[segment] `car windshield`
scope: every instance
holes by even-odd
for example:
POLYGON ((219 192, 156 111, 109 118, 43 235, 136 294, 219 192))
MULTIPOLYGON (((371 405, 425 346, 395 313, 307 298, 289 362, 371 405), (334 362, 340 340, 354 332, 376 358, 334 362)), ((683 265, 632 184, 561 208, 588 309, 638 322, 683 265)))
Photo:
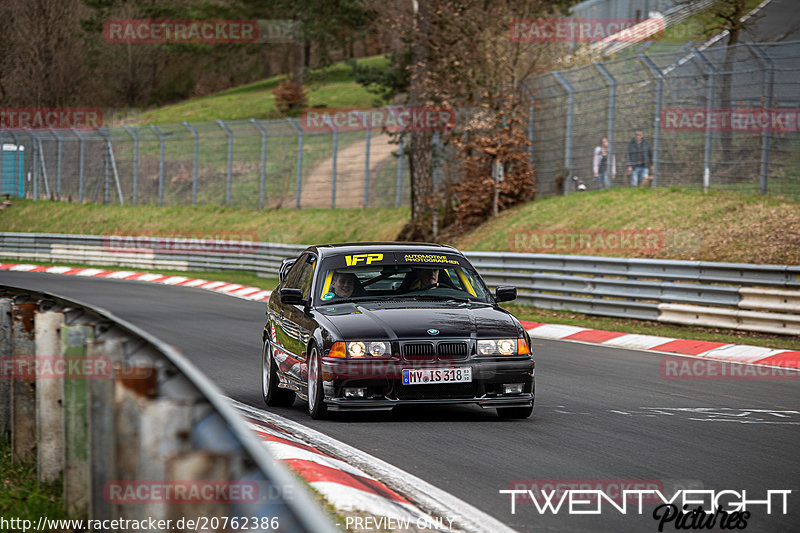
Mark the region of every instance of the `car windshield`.
POLYGON ((349 301, 396 299, 443 300, 452 300, 464 302, 488 302, 487 290, 477 274, 467 263, 446 266, 410 265, 380 265, 348 266, 322 269, 316 291, 316 299, 322 304, 349 301))

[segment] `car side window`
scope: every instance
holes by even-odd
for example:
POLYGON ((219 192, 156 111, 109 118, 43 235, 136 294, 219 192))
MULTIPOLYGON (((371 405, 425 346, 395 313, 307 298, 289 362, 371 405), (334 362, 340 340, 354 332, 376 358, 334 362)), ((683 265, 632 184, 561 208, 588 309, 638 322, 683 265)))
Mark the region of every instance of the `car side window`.
POLYGON ((316 258, 313 254, 307 253, 301 256, 293 266, 286 276, 286 282, 284 287, 301 289, 303 292, 303 298, 307 299, 310 293, 311 286, 313 277, 313 273, 316 262, 316 258))

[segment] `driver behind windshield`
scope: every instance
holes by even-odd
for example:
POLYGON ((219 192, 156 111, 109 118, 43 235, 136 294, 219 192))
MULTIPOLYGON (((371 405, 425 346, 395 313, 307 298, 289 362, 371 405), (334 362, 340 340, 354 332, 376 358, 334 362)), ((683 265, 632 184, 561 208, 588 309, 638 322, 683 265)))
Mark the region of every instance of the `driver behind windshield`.
POLYGON ((417 269, 416 274, 419 281, 419 285, 418 290, 425 290, 437 287, 438 285, 439 269, 417 269))
POLYGON ((331 284, 331 288, 336 297, 345 298, 352 296, 356 285, 356 277, 354 273, 340 272, 334 272, 331 284))

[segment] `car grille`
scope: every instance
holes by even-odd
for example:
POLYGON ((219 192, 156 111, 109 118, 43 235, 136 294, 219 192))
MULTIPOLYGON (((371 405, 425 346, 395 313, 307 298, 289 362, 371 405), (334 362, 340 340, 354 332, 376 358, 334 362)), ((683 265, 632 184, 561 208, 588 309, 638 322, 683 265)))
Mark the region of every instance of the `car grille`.
POLYGON ((402 352, 405 359, 410 361, 425 360, 465 360, 469 353, 468 342, 441 342, 437 344, 429 343, 407 343, 402 346, 402 352))
POLYGON ((463 359, 467 357, 468 351, 468 345, 464 342, 443 342, 437 345, 437 352, 439 356, 445 356, 452 359, 463 359))
POLYGON ((436 356, 433 344, 427 343, 411 343, 403 345, 403 355, 408 360, 431 360, 436 359, 436 356))

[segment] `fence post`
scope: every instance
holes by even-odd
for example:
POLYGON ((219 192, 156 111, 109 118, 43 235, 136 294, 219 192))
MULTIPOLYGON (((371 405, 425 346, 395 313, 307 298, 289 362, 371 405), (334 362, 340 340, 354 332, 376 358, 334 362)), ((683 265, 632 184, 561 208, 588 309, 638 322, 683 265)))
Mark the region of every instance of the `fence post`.
MULTIPOLYGON (((12 304, 12 299, 4 297, 0 297, 0 364, 13 355, 12 338, 12 324, 11 320, 12 304)), ((11 387, 12 381, 3 373, 0 377, 0 440, 5 440, 6 437, 10 435, 11 427, 11 387)))
POLYGON ((296 208, 299 209, 300 205, 302 182, 302 169, 303 155, 304 133, 295 120, 291 118, 287 118, 290 124, 295 128, 298 133, 297 163, 296 192, 296 208))
POLYGON ((653 158, 653 181, 652 186, 656 188, 659 184, 660 174, 659 170, 660 166, 660 148, 661 126, 661 114, 663 107, 664 74, 648 56, 640 53, 638 57, 650 70, 656 78, 657 85, 657 89, 654 118, 654 135, 653 158))
POLYGON ((337 171, 338 157, 338 130, 329 116, 325 116, 324 119, 331 128, 333 133, 332 146, 332 171, 331 194, 331 208, 335 208, 336 200, 337 171))
POLYGON ((564 164, 566 172, 564 183, 564 194, 569 194, 570 185, 572 141, 572 136, 574 116, 574 90, 572 86, 560 72, 554 72, 553 74, 556 79, 566 90, 568 95, 567 115, 565 141, 564 164))
MULTIPOLYGON (((50 128, 51 134, 56 138, 57 146, 57 161, 56 192, 56 196, 57 200, 61 201, 62 181, 62 149, 63 141, 61 137, 54 128, 50 128)), ((2 166, 0 163, 0 169, 2 166)))
POLYGON ((261 148, 260 184, 259 209, 263 210, 265 202, 266 176, 266 160, 267 138, 267 131, 256 119, 252 118, 250 120, 254 127, 260 131, 262 137, 261 148))
MULTIPOLYGON (((51 482, 57 480, 64 467, 64 379, 53 378, 38 380, 36 390, 37 463, 37 477, 39 482, 51 482)), ((52 365, 56 358, 61 358, 62 352, 60 330, 63 326, 65 318, 63 312, 45 311, 36 314, 35 321, 36 358, 42 362, 42 368, 48 359, 52 365)))
MULTIPOLYGON (((108 177, 109 167, 112 173, 113 172, 115 184, 118 195, 119 204, 124 206, 124 200, 121 188, 121 186, 113 152, 113 146, 107 129, 98 131, 105 140, 105 157, 108 161, 106 166, 105 177, 104 202, 109 204, 110 198, 110 194, 108 182, 108 177)), ((45 183, 46 181, 46 172, 45 174, 45 183)))
POLYGON ((85 139, 81 133, 76 129, 72 127, 71 131, 78 137, 79 141, 79 203, 82 204, 84 195, 84 182, 85 160, 85 139))
POLYGON ((608 117, 607 133, 608 143, 608 163, 604 180, 603 186, 605 189, 609 174, 614 177, 616 169, 614 153, 614 139, 616 88, 616 80, 604 66, 600 63, 595 62, 594 65, 601 74, 605 77, 609 84, 608 117))
POLYGON ((533 144, 535 132, 535 124, 534 120, 535 106, 530 104, 529 109, 529 114, 528 135, 527 137, 530 144, 528 147, 529 161, 529 165, 533 167, 534 159, 534 149, 533 144))
POLYGON ((401 205, 402 197, 402 171, 404 152, 404 136, 402 132, 399 134, 398 151, 397 176, 396 179, 396 195, 395 204, 397 208, 401 205))
POLYGON ((133 195, 132 204, 137 206, 138 190, 138 157, 139 139, 136 133, 131 127, 126 125, 124 128, 133 139, 134 143, 133 150, 133 195))
POLYGON ((233 145, 233 133, 227 125, 220 119, 215 122, 228 134, 227 155, 226 189, 226 205, 231 206, 232 169, 233 145))
POLYGON ((151 129, 159 136, 159 166, 158 189, 158 205, 163 206, 163 190, 164 168, 165 146, 165 135, 158 129, 156 125, 151 125, 151 129))
POLYGON ((31 132, 27 132, 31 141, 31 149, 30 153, 33 179, 32 180, 33 191, 32 196, 32 200, 39 200, 40 193, 39 188, 39 173, 37 147, 36 140, 31 132))
MULTIPOLYGON (((711 172, 711 156, 712 132, 709 118, 713 108, 713 104, 715 85, 715 81, 717 69, 709 59, 701 52, 695 48, 691 50, 697 59, 699 59, 699 63, 707 67, 709 74, 706 89, 706 126, 705 137, 704 160, 703 191, 706 192, 710 188, 711 172)), ((701 67, 705 74, 707 68, 701 67)))
POLYGON ((369 202, 369 190, 370 168, 371 135, 371 129, 368 120, 364 120, 367 125, 365 140, 366 143, 365 148, 365 156, 364 179, 363 207, 367 209, 369 202))
MULTIPOLYGON (((774 71, 775 65, 773 59, 758 45, 746 44, 749 51, 765 66, 764 70, 762 92, 763 100, 765 108, 771 113, 773 106, 774 78, 774 71)), ((762 128, 761 137, 761 146, 760 179, 759 190, 761 194, 766 194, 768 190, 769 156, 769 147, 771 139, 771 119, 766 128, 762 128)))
POLYGON ((97 329, 97 338, 88 341, 87 356, 95 360, 101 360, 110 365, 109 372, 95 379, 88 380, 89 392, 88 430, 89 436, 89 516, 93 519, 103 520, 113 518, 113 507, 104 496, 104 484, 114 479, 115 467, 116 436, 114 430, 114 409, 114 390, 113 369, 118 368, 124 363, 125 337, 120 336, 114 328, 109 329, 104 326, 97 329))
POLYGON ((28 376, 34 369, 32 363, 35 355, 34 334, 34 316, 38 308, 37 302, 15 300, 12 305, 11 323, 12 327, 12 356, 19 361, 16 365, 22 365, 19 376, 14 379, 11 385, 12 393, 11 399, 12 453, 14 461, 21 459, 26 460, 36 458, 36 406, 35 375, 28 376))
MULTIPOLYGON (((88 388, 87 379, 64 379, 63 405, 64 409, 64 497, 66 509, 70 512, 74 511, 83 514, 88 507, 89 467, 89 436, 88 431, 89 415, 88 388)), ((86 361, 87 340, 93 338, 94 334, 93 326, 88 324, 80 317, 73 321, 67 319, 61 329, 62 354, 65 358, 86 361)))
POLYGON ((193 136, 193 161, 192 184, 192 205, 197 206, 197 190, 198 168, 199 142, 198 133, 195 128, 185 121, 182 123, 190 132, 193 136))

